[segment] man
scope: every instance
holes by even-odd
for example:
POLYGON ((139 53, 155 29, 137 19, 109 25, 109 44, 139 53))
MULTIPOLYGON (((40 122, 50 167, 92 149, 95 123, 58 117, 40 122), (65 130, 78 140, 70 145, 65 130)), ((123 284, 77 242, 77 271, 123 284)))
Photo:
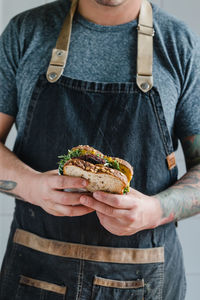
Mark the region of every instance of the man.
POLYGON ((200 41, 187 27, 153 5, 153 23, 151 18, 152 9, 148 2, 139 0, 80 0, 72 2, 71 10, 69 1, 60 1, 20 14, 11 21, 1 37, 0 64, 1 87, 0 102, 0 136, 1 192, 16 196, 16 207, 7 249, 2 269, 0 292, 0 299, 37 299, 46 295, 47 299, 64 299, 65 295, 69 299, 149 299, 182 300, 185 296, 185 280, 181 249, 175 230, 175 222, 200 212, 200 96, 200 41), (130 192, 126 195, 117 195, 100 192, 87 194, 64 192, 66 188, 83 188, 88 182, 80 178, 58 176, 56 168, 57 156, 66 152, 66 149, 79 144, 88 144, 107 154, 127 159, 134 167, 135 174, 130 192), (177 170, 173 153, 178 139, 182 142, 188 170, 187 174, 177 182, 177 170), (14 150, 15 155, 3 145, 14 121, 17 126, 18 134, 14 150), (62 23, 69 12, 68 16, 61 32, 62 23), (154 59, 152 72, 152 41, 154 59))

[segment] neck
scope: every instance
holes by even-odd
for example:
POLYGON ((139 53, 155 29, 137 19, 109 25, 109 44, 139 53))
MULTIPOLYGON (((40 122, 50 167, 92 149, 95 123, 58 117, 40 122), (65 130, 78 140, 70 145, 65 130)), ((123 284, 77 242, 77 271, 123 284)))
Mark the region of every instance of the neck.
MULTIPOLYGON (((130 22, 138 17, 141 5, 142 0, 113 0, 113 2, 118 1, 118 5, 106 5, 100 4, 100 1, 94 0, 79 0, 79 4, 78 9, 79 13, 86 19, 91 22, 101 25, 110 26, 118 25, 130 22)), ((108 4, 109 0, 107 0, 108 4)))

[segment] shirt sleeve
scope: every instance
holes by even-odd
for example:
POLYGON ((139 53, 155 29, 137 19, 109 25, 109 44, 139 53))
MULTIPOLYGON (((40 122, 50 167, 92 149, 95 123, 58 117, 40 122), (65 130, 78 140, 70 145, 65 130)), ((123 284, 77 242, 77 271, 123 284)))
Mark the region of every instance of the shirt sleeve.
POLYGON ((19 58, 19 44, 17 31, 14 22, 11 20, 2 34, 0 38, 0 112, 2 112, 10 115, 16 117, 17 113, 17 95, 16 78, 16 74, 18 66, 19 58))
POLYGON ((200 40, 198 37, 192 52, 191 53, 190 58, 186 65, 185 70, 185 76, 182 88, 181 96, 178 102, 176 111, 175 120, 175 135, 180 139, 189 136, 200 134, 200 40))

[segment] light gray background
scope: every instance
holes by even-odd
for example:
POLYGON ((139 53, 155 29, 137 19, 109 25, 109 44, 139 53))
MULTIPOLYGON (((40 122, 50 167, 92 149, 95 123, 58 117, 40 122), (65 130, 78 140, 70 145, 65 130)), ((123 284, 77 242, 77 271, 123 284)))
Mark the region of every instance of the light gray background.
MULTIPOLYGON (((187 300, 195 300, 200 299, 199 293, 200 275, 200 215, 197 216, 183 221, 181 221, 178 226, 178 231, 183 248, 184 254, 188 285, 187 300)), ((157 0, 153 1, 170 13, 183 20, 191 26, 193 30, 200 34, 200 20, 199 16, 200 6, 200 2, 196 0, 157 0)), ((1 32, 11 17, 18 13, 27 9, 47 3, 52 1, 38 0, 0 0, 0 32, 1 32)), ((14 208, 14 201, 11 197, 7 197, 1 194, 0 195, 0 266, 2 261, 5 250, 14 208)), ((181 149, 179 148, 177 155, 177 160, 179 168, 179 178, 185 171, 185 166, 181 149)), ((15 129, 12 129, 7 142, 7 146, 11 149, 16 135, 15 129)))

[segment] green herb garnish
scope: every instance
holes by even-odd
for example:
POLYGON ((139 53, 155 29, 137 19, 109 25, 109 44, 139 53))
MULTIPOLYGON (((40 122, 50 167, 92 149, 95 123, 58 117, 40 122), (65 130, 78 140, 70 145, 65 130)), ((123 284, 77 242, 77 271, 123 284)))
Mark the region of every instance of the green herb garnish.
POLYGON ((63 175, 63 168, 66 162, 72 158, 78 157, 80 156, 82 151, 79 149, 75 149, 77 150, 68 150, 68 154, 66 155, 61 155, 57 157, 61 160, 58 162, 59 166, 59 174, 63 175))
POLYGON ((117 160, 111 161, 110 162, 107 158, 106 161, 106 165, 111 168, 116 169, 120 171, 120 169, 119 162, 117 160))
POLYGON ((123 194, 127 194, 130 190, 129 186, 128 186, 124 188, 123 193, 123 194))
POLYGON ((114 168, 118 170, 120 170, 119 162, 116 160, 115 159, 112 163, 113 167, 114 168))

